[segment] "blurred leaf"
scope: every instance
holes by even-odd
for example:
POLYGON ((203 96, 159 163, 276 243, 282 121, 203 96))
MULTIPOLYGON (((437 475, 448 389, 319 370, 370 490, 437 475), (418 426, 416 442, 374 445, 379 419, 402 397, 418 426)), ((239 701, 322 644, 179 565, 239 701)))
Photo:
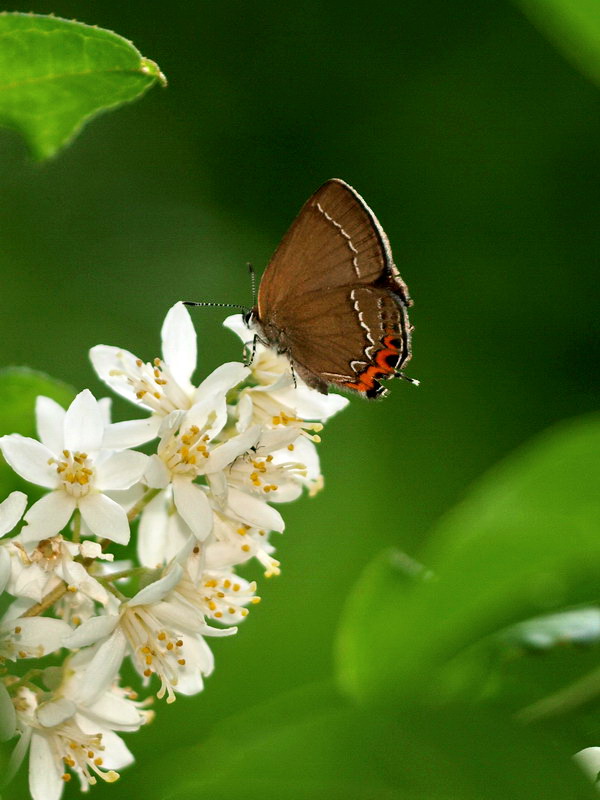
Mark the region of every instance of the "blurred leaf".
POLYGON ((537 617, 518 623, 499 633, 498 638, 499 642, 506 645, 516 645, 524 648, 538 650, 546 650, 550 648, 567 644, 590 644, 600 640, 600 608, 587 607, 555 614, 537 617))
MULTIPOLYGON (((45 374, 23 367, 8 367, 0 371, 0 435, 15 433, 36 438, 35 401, 38 394, 50 397, 66 408, 75 396, 75 389, 45 374)), ((12 491, 18 489, 32 495, 36 490, 13 472, 0 454, 0 501, 12 491)))
POLYGON ((570 421, 546 432, 491 471, 471 491, 466 499, 439 523, 421 560, 433 568, 436 578, 415 583, 409 592, 402 586, 396 566, 380 559, 380 567, 370 566, 350 598, 338 640, 337 657, 339 679, 344 690, 357 697, 390 701, 390 694, 399 699, 430 688, 439 667, 482 636, 547 609, 560 608, 586 575, 600 581, 600 507, 599 478, 600 422, 597 416, 570 421))
POLYGON ((516 0, 517 4, 530 19, 553 43, 557 48, 585 74, 593 80, 600 83, 600 8, 597 0, 516 0))
POLYGON ((570 762, 569 753, 556 749, 548 738, 506 721, 494 712, 460 708, 436 709, 417 707, 399 713, 392 705, 378 713, 352 708, 324 689, 306 688, 273 700, 268 706, 232 718, 214 728, 210 736, 199 744, 176 751, 148 766, 142 765, 146 800, 195 800, 199 797, 243 797, 247 800, 380 800, 468 800, 542 797, 547 798, 593 798, 595 792, 570 762))
POLYGON ((0 14, 0 124, 20 131, 26 139, 34 157, 41 160, 50 157, 75 136, 87 121, 100 112, 133 100, 142 94, 155 83, 164 79, 157 65, 142 56, 132 43, 112 32, 80 23, 42 15, 4 12, 0 14))

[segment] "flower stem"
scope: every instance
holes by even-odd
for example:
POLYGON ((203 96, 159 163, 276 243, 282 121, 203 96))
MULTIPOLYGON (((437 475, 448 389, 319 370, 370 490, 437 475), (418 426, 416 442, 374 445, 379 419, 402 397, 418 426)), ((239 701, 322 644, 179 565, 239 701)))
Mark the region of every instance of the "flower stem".
POLYGON ((38 603, 31 607, 19 616, 24 617, 31 617, 40 615, 49 608, 66 593, 68 587, 66 583, 62 582, 51 591, 38 603))
POLYGON ((600 692, 600 669, 595 669, 574 683, 522 709, 516 716, 520 721, 528 723, 536 720, 558 715, 569 712, 597 697, 600 692))
POLYGON ((80 543, 81 520, 81 516, 80 512, 77 507, 74 512, 72 526, 72 533, 73 531, 72 541, 76 543, 80 543))
POLYGON ((127 515, 127 517, 130 522, 134 520, 150 501, 159 493, 160 489, 151 488, 147 490, 140 500, 131 508, 127 515))

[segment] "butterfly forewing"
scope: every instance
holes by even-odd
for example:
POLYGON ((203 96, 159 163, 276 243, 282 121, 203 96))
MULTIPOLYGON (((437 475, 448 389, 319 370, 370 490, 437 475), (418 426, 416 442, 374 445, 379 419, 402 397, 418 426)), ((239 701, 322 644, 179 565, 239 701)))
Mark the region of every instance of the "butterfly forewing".
POLYGON ((256 314, 257 321, 266 341, 287 354, 307 383, 323 392, 332 384, 344 387, 372 397, 382 392, 378 380, 392 376, 410 357, 410 331, 406 309, 410 303, 407 290, 394 265, 388 240, 372 211, 355 191, 342 181, 335 179, 326 183, 306 202, 270 261, 260 284, 256 314))

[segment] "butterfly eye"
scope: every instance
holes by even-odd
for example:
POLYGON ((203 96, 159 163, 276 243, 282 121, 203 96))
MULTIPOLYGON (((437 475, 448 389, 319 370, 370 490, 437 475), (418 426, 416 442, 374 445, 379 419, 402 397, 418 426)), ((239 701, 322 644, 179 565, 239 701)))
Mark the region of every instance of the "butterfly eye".
POLYGON ((247 311, 243 314, 243 320, 246 326, 250 328, 254 317, 254 312, 252 309, 247 311))

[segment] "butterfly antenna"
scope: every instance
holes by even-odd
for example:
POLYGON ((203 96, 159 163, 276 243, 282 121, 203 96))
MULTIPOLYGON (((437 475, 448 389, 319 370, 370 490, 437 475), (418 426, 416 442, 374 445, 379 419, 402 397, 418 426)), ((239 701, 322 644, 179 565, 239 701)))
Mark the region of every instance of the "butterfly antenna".
POLYGON ((407 376, 401 372, 396 372, 394 377, 397 377, 413 385, 418 386, 420 385, 420 381, 417 379, 412 378, 407 376))
POLYGON ((257 303, 256 288, 256 276, 254 268, 252 264, 248 261, 247 265, 250 277, 251 285, 251 290, 253 303, 253 307, 256 307, 257 303))
POLYGON ((196 306, 205 307, 213 307, 232 308, 239 309, 245 312, 250 311, 246 305, 228 303, 212 302, 181 301, 186 305, 192 307, 196 306))

